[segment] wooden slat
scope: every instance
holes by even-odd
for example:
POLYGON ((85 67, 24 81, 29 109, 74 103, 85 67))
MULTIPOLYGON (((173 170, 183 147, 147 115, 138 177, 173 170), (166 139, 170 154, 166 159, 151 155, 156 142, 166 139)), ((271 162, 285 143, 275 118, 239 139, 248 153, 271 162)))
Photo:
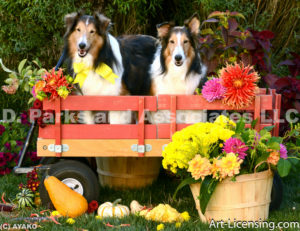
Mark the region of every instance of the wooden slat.
MULTIPOLYGON (((210 103, 203 98, 202 96, 196 95, 177 95, 177 110, 199 110, 203 109, 212 110, 237 110, 224 104, 220 101, 216 101, 212 103, 210 103)), ((159 95, 158 98, 158 110, 169 110, 170 108, 171 100, 171 96, 169 95, 159 95)), ((272 110, 272 96, 270 95, 261 95, 261 110, 272 110)), ((238 109, 241 110, 247 110, 254 111, 255 106, 253 102, 249 107, 238 109)))
MULTIPOLYGON (((139 96, 70 96, 66 99, 61 101, 61 110, 72 110, 76 111, 83 110, 92 110, 96 111, 107 110, 114 111, 127 110, 138 111, 138 102, 139 96)), ((212 110, 235 110, 235 109, 224 104, 220 101, 216 101, 212 103, 207 102, 202 96, 196 95, 177 95, 177 110, 199 110, 203 109, 212 110)), ((156 109, 163 110, 169 110, 171 102, 171 95, 161 95, 157 98, 154 96, 145 96, 145 109, 151 111, 156 111, 156 109)), ((272 95, 261 95, 261 110, 272 110, 272 95)), ((44 100, 44 110, 54 110, 55 105, 54 101, 44 100)), ((254 103, 246 108, 242 108, 239 110, 254 110, 254 103)))
MULTIPOLYGON (((145 133, 145 129, 144 116, 145 118, 144 108, 145 104, 144 97, 139 97, 139 104, 138 121, 138 145, 144 145, 145 133)), ((140 152, 138 153, 140 157, 144 156, 144 152, 140 152)))
MULTIPOLYGON (((116 111, 129 110, 134 111, 138 111, 139 105, 139 96, 68 96, 65 100, 61 100, 61 109, 64 110, 75 110, 73 111, 86 110, 99 111, 103 110, 116 111)), ((150 111, 155 111, 157 107, 157 101, 155 96, 145 96, 145 108, 150 111)), ((55 106, 54 101, 44 100, 44 110, 53 110, 55 106)))
MULTIPOLYGON (((54 102, 55 106, 55 138, 55 145, 61 145, 61 113, 61 100, 59 99, 54 102)), ((56 157, 61 157, 61 153, 56 153, 56 157)))
MULTIPOLYGON (((166 139, 170 138, 170 124, 159 124, 157 125, 158 135, 157 139, 166 139)), ((191 124, 177 124, 176 127, 176 131, 179 131, 184 128, 190 125, 191 124)), ((260 124, 260 129, 261 129, 268 126, 272 126, 274 124, 269 123, 267 124, 260 124)), ((246 124, 246 127, 249 128, 251 127, 251 124, 246 124)))
MULTIPOLYGON (((83 140, 85 139, 62 139, 62 144, 67 144, 69 147, 69 151, 61 153, 63 157, 107 157, 111 156, 118 157, 138 157, 138 153, 131 150, 131 144, 137 144, 138 140, 136 139, 115 139, 111 140, 91 139, 83 140)), ((149 144, 153 147, 151 151, 145 153, 145 157, 160 157, 162 153, 162 147, 170 142, 169 139, 146 139, 144 144, 149 144)), ((55 152, 50 152, 47 148, 49 144, 54 144, 55 140, 53 139, 38 139, 37 146, 37 152, 39 157, 55 157, 55 152)))
POLYGON ((259 94, 262 95, 266 95, 267 90, 265 89, 267 88, 259 88, 259 94))
MULTIPOLYGON (((134 124, 119 125, 101 124, 94 125, 78 124, 61 124, 62 130, 62 138, 65 139, 138 139, 138 125, 134 124)), ((54 125, 48 125, 44 128, 39 128, 39 137, 46 139, 51 139, 55 137, 55 130, 54 125)), ((148 123, 145 127, 145 139, 156 139, 156 126, 148 123)))
POLYGON ((169 135, 170 139, 172 136, 176 131, 176 118, 177 102, 177 97, 173 95, 174 96, 171 96, 170 110, 171 114, 170 129, 170 137, 169 135))
POLYGON ((257 120, 255 127, 255 128, 258 132, 260 129, 261 120, 260 116, 261 110, 260 111, 261 105, 261 96, 257 95, 255 97, 254 105, 255 103, 254 116, 254 120, 257 120))
POLYGON ((274 117, 275 115, 274 122, 275 127, 274 130, 274 134, 272 135, 276 136, 279 136, 280 117, 281 105, 281 94, 275 94, 275 102, 274 117))
MULTIPOLYGON (((157 129, 158 137, 156 138, 161 139, 166 139, 171 138, 170 135, 171 125, 169 124, 157 124, 157 129)), ((176 127, 176 131, 178 131, 190 125, 191 124, 177 124, 176 127)))

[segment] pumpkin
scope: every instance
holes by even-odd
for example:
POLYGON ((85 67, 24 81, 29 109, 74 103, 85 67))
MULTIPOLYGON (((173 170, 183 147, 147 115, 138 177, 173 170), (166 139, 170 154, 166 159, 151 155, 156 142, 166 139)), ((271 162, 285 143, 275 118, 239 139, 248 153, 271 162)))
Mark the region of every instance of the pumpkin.
POLYGON ((130 211, 128 207, 123 205, 118 204, 121 200, 122 199, 118 199, 112 203, 110 202, 106 202, 100 205, 97 212, 100 218, 107 217, 121 217, 126 216, 130 214, 130 211))
POLYGON ((83 214, 87 211, 88 207, 88 203, 87 201, 83 196, 69 188, 69 187, 55 177, 53 176, 47 176, 44 181, 44 184, 47 191, 49 195, 50 199, 53 204, 55 208, 61 215, 66 216, 73 218, 77 217, 83 214))
POLYGON ((135 214, 147 208, 145 207, 147 206, 144 206, 140 205, 138 201, 134 200, 130 203, 130 205, 131 213, 134 214, 135 214))
POLYGON ((22 189, 22 191, 16 195, 16 198, 18 202, 18 206, 19 208, 32 207, 33 205, 33 200, 35 196, 33 192, 31 190, 27 189, 22 189))

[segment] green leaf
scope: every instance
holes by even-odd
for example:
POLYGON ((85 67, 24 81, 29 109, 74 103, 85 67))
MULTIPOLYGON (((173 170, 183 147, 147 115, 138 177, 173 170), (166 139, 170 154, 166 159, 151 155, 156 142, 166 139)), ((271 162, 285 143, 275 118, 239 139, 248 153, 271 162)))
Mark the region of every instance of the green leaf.
POLYGON ((282 158, 278 161, 277 168, 278 172, 281 177, 284 177, 288 175, 292 166, 292 165, 289 160, 285 159, 282 159, 282 158))
POLYGON ((41 62, 40 64, 39 60, 33 60, 32 63, 33 63, 38 67, 40 68, 41 66, 41 62))
POLYGON ((31 97, 28 102, 28 105, 32 103, 34 101, 34 97, 31 97))
POLYGON ((256 124, 257 124, 258 120, 258 118, 254 120, 251 122, 251 128, 254 129, 256 124))
POLYGON ((4 81, 6 84, 10 84, 8 85, 12 84, 12 81, 14 81, 10 78, 8 78, 4 81))
POLYGON ((282 143, 283 139, 284 138, 278 137, 271 137, 268 141, 268 143, 277 142, 278 143, 282 143))
POLYGON ((235 131, 238 135, 239 134, 243 131, 245 127, 245 123, 243 117, 238 121, 237 125, 236 123, 236 129, 235 131))
POLYGON ((201 90, 202 89, 198 88, 196 90, 197 95, 201 95, 201 90))
POLYGON ((28 70, 25 74, 25 76, 30 77, 28 76, 32 76, 32 72, 33 74, 32 70, 28 70))
POLYGON ((18 67, 18 71, 20 74, 22 70, 27 60, 28 59, 23 59, 20 63, 18 67))
POLYGON ((13 72, 9 74, 9 77, 12 79, 17 79, 17 74, 14 72, 13 72))
POLYGON ((199 182, 200 181, 198 181, 191 177, 184 179, 178 186, 173 196, 173 200, 175 200, 176 196, 178 191, 187 185, 199 182))
POLYGON ((244 131, 246 130, 244 130, 241 135, 242 141, 246 143, 249 139, 250 134, 249 131, 249 130, 244 131))
POLYGON ((276 142, 272 142, 267 144, 268 148, 275 150, 280 150, 280 144, 276 142))
POLYGON ((47 69, 41 69, 37 71, 37 74, 38 76, 43 75, 46 70, 47 69))
POLYGON ((210 34, 213 35, 214 33, 212 29, 210 28, 205 29, 201 30, 201 34, 204 35, 210 34))
POLYGON ((0 64, 2 68, 4 71, 9 73, 13 72, 13 71, 4 66, 4 65, 1 58, 0 59, 0 64))
POLYGON ((210 177, 206 177, 202 182, 201 185, 199 198, 200 202, 201 212, 204 214, 206 210, 206 208, 211 197, 218 183, 218 181, 217 180, 210 177))
POLYGON ((11 140, 13 141, 10 141, 10 143, 13 149, 16 145, 16 141, 15 140, 11 140))
POLYGON ((9 136, 8 132, 4 132, 1 137, 1 140, 3 145, 9 140, 9 136))
POLYGON ((262 129, 265 130, 269 132, 275 127, 274 125, 272 126, 267 126, 262 129))
POLYGON ((289 158, 289 160, 292 164, 296 166, 299 162, 299 160, 295 158, 289 158))
POLYGON ((26 82, 24 86, 24 90, 27 92, 29 92, 30 88, 28 82, 26 82))

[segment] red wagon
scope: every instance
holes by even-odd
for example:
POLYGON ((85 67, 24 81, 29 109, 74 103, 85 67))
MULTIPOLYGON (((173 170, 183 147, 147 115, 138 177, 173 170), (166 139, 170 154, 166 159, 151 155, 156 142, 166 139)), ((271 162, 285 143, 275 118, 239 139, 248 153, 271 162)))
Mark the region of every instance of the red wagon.
MULTIPOLYGON (((164 145, 168 144, 173 133, 189 125, 187 124, 176 124, 176 119, 167 124, 147 124, 144 120, 145 111, 170 110, 171 114, 176 115, 176 110, 237 110, 227 106, 220 102, 208 103, 202 96, 194 95, 189 96, 183 95, 161 95, 157 97, 155 96, 69 96, 66 100, 60 99, 53 101, 44 101, 43 106, 44 110, 55 110, 55 124, 40 128, 37 145, 37 152, 39 157, 51 157, 56 160, 60 158, 65 160, 59 162, 52 166, 51 174, 56 175, 63 181, 76 190, 86 196, 88 200, 98 196, 98 182, 94 171, 95 167, 94 162, 91 157, 136 157, 140 158, 149 157, 159 157, 161 156, 164 145), (61 124, 61 112, 66 110, 71 111, 125 111, 129 110, 138 112, 138 122, 135 124, 124 124, 120 125, 104 124, 96 124, 92 125, 82 124, 61 124), (78 158, 86 164, 74 161, 78 158)), ((249 107, 238 110, 243 111, 251 112, 257 121, 255 129, 259 130, 267 126, 275 126, 272 131, 274 136, 278 135, 279 129, 279 122, 281 95, 275 93, 275 90, 260 89, 253 102, 249 107)))

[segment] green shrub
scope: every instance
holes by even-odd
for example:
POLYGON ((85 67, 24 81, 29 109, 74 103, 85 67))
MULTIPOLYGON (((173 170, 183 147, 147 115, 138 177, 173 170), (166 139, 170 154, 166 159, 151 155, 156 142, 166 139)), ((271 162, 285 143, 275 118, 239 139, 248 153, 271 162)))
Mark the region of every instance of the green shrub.
POLYGON ((25 58, 32 60, 38 57, 46 65, 53 65, 59 57, 63 41, 62 39, 64 31, 63 18, 65 14, 72 12, 78 9, 79 5, 83 7, 89 7, 91 3, 83 1, 65 1, 67 0, 59 1, 45 0, 41 1, 21 0, 9 0, 5 1, 0 1, 0 57, 4 59, 6 64, 14 64, 25 58))
POLYGON ((69 0, 56 1, 48 0, 6 0, 0 2, 0 57, 4 60, 4 64, 8 66, 13 66, 21 60, 25 58, 32 60, 38 57, 41 61, 43 66, 49 69, 54 66, 60 55, 63 43, 64 26, 63 19, 65 14, 84 9, 89 14, 95 11, 99 11, 111 18, 114 24, 112 32, 115 35, 138 33, 156 35, 156 29, 155 25, 162 22, 172 20, 181 25, 185 19, 189 18, 194 12, 198 12, 202 21, 213 11, 237 11, 242 13, 246 18, 246 26, 250 26, 256 30, 267 29, 273 31, 276 36, 273 42, 275 50, 275 54, 280 54, 277 58, 279 61, 284 52, 297 49, 297 34, 299 34, 299 12, 300 8, 297 4, 297 0, 275 1, 271 0, 195 0, 191 1, 181 0, 117 0, 107 1, 101 0, 97 1, 69 0))

